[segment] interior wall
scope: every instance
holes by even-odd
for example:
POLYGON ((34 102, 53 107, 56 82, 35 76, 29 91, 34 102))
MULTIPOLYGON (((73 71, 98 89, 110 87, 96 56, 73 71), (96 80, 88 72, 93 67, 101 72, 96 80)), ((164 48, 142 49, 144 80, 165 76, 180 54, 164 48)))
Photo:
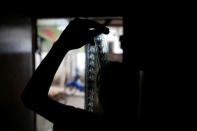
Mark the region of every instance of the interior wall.
POLYGON ((192 119, 188 119, 189 115, 187 114, 191 113, 190 102, 191 101, 190 96, 191 92, 188 92, 191 82, 191 74, 189 74, 189 69, 192 69, 191 65, 188 69, 189 61, 192 57, 187 49, 186 44, 190 44, 188 41, 186 33, 187 33, 182 26, 182 17, 179 18, 178 15, 169 16, 153 12, 151 15, 147 13, 133 15, 133 17, 124 17, 124 34, 125 38, 123 39, 124 57, 124 61, 127 66, 128 73, 132 74, 128 80, 130 80, 130 89, 133 93, 133 98, 130 100, 136 100, 131 102, 132 107, 139 107, 139 102, 137 102, 139 97, 138 94, 142 95, 141 96, 141 108, 139 113, 137 108, 132 108, 134 117, 137 113, 141 115, 137 118, 141 120, 139 123, 145 125, 140 125, 141 128, 145 127, 149 127, 153 128, 162 127, 168 128, 171 126, 180 128, 182 126, 192 119), (134 78, 139 78, 139 72, 143 70, 143 78, 142 89, 139 93, 139 80, 134 78), (180 127, 180 122, 182 124, 180 127), (179 123, 178 125, 175 123, 179 123))
POLYGON ((22 17, 12 16, 0 17, 0 86, 1 92, 0 99, 1 109, 0 107, 1 116, 1 120, 3 120, 3 124, 1 124, 1 128, 11 131, 34 131, 34 113, 29 110, 25 108, 20 99, 20 95, 32 73, 32 65, 33 67, 32 58, 32 28, 31 19, 22 17))

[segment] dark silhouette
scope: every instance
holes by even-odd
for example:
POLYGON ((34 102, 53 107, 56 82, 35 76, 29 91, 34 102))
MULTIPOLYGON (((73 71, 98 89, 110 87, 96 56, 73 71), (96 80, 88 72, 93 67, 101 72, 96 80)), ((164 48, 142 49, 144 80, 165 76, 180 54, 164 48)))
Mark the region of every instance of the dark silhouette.
POLYGON ((121 111, 122 107, 120 99, 118 95, 119 89, 123 84, 119 78, 123 76, 122 64, 118 63, 110 63, 101 69, 99 73, 99 77, 97 82, 100 89, 99 97, 101 105, 102 105, 105 113, 97 113, 89 112, 85 110, 79 109, 69 106, 64 105, 57 102, 48 97, 48 92, 54 76, 61 62, 65 55, 69 50, 78 48, 89 42, 93 40, 94 36, 98 35, 102 33, 109 34, 109 29, 102 25, 92 21, 81 19, 76 19, 71 22, 63 32, 58 40, 54 44, 52 48, 48 54, 36 70, 27 85, 22 94, 22 100, 25 106, 30 109, 34 111, 44 117, 55 125, 54 128, 70 130, 99 130, 116 128, 120 127, 123 128, 125 127, 120 126, 120 121, 123 121, 123 112, 121 111))

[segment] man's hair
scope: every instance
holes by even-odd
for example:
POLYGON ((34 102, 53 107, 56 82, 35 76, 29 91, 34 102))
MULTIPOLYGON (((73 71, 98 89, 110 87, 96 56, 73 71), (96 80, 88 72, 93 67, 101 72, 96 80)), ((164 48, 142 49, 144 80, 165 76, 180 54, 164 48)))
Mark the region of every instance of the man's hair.
POLYGON ((123 75, 124 73, 124 69, 122 63, 118 62, 109 62, 109 63, 102 67, 99 71, 97 77, 97 85, 99 89, 99 99, 100 103, 104 106, 109 105, 108 102, 112 103, 111 99, 117 96, 119 91, 122 87, 123 80, 125 76, 123 75))

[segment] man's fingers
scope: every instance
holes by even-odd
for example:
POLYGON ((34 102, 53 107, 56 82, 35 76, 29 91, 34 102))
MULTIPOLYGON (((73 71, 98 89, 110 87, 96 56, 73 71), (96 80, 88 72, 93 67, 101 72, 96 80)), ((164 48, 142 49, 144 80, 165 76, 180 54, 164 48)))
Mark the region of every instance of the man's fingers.
POLYGON ((89 30, 88 33, 89 38, 92 38, 99 35, 103 33, 103 30, 89 30))
POLYGON ((84 28, 90 29, 93 28, 93 29, 101 31, 101 33, 108 34, 109 32, 109 28, 108 28, 105 26, 94 21, 89 20, 85 19, 77 19, 79 18, 75 19, 76 22, 77 20, 80 24, 81 22, 81 24, 83 27, 84 28))
POLYGON ((86 23, 84 24, 86 24, 88 28, 93 28, 96 30, 94 31, 99 31, 101 33, 108 34, 109 32, 109 28, 108 28, 105 26, 94 21, 86 20, 86 23))
POLYGON ((87 35, 88 33, 87 37, 88 35, 87 39, 87 43, 88 42, 93 45, 95 44, 94 41, 95 37, 103 33, 102 31, 96 30, 90 30, 92 31, 88 31, 87 35))

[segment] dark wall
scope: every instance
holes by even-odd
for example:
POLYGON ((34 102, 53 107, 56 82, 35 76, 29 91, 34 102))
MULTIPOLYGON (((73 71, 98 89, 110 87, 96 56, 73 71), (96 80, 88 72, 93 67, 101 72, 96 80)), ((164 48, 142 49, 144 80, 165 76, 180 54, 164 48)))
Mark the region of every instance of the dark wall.
MULTIPOLYGON (((193 111, 192 113, 193 105, 193 94, 191 90, 194 76, 194 64, 193 60, 195 55, 192 46, 191 38, 192 34, 189 30, 193 28, 187 22, 191 21, 189 17, 182 14, 171 12, 157 12, 156 10, 152 12, 148 11, 144 12, 139 12, 133 15, 124 17, 124 31, 125 37, 123 45, 124 49, 124 59, 131 74, 129 80, 137 78, 140 69, 144 72, 142 87, 141 97, 140 124, 146 124, 139 127, 144 128, 149 128, 147 127, 156 128, 165 128, 174 127, 178 129, 185 127, 191 127, 187 125, 192 123, 193 111)), ((138 80, 132 82, 130 89, 133 93, 133 95, 138 94, 138 80)), ((136 95, 134 99, 138 100, 139 95, 136 95)), ((134 107, 137 107, 138 103, 133 103, 134 107)), ((137 113, 137 108, 135 112, 137 113)))
POLYGON ((25 86, 32 73, 33 64, 32 63, 32 30, 31 19, 13 16, 0 17, 0 87, 1 91, 0 100, 1 107, 0 109, 1 115, 1 119, 3 123, 1 123, 1 129, 5 129, 11 131, 34 131, 34 114, 30 111, 25 108, 20 100, 20 96, 21 92, 25 86))

